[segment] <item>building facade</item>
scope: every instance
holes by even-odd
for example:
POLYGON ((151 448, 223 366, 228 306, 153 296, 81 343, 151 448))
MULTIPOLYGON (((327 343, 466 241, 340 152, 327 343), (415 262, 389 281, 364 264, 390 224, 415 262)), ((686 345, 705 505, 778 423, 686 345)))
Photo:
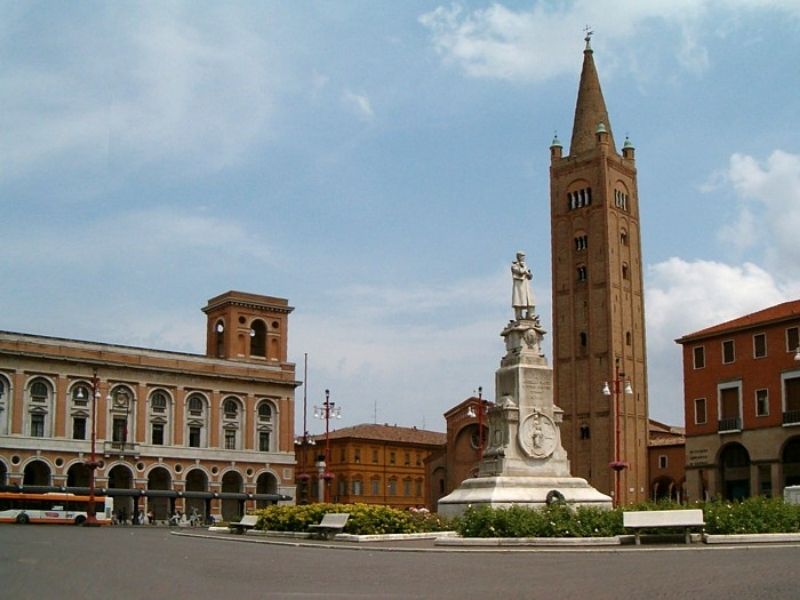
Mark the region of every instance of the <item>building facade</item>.
POLYGON ((372 424, 362 424, 329 432, 329 459, 326 464, 326 434, 311 436, 304 441, 298 438, 296 448, 298 502, 309 503, 323 501, 341 503, 360 503, 384 505, 402 509, 427 506, 428 484, 425 478, 425 462, 432 453, 444 445, 445 434, 414 428, 372 424))
POLYGON ((619 488, 615 504, 635 502, 648 498, 647 448, 648 436, 648 410, 644 307, 640 231, 640 209, 633 147, 626 138, 621 154, 617 151, 590 44, 587 36, 569 153, 565 155, 557 137, 551 145, 551 233, 553 320, 553 357, 555 402, 565 411, 561 433, 574 475, 586 479, 601 492, 614 496, 619 488))
POLYGON ((200 513, 230 520, 261 504, 291 499, 294 494, 293 418, 294 414, 295 366, 287 361, 288 316, 293 310, 284 299, 231 291, 211 299, 203 310, 207 316, 207 353, 199 355, 0 331, 0 484, 11 489, 63 489, 84 493, 89 485, 92 430, 96 430, 96 487, 115 497, 118 511, 129 517, 139 511, 153 511, 159 521, 176 511, 200 513))
POLYGON ((756 495, 779 496, 786 485, 800 485, 800 305, 800 300, 780 304, 685 336, 676 341, 682 345, 683 357, 685 417, 686 421, 687 491, 690 500, 713 498, 737 499, 756 495))
POLYGON ((672 426, 650 419, 649 424, 648 457, 650 480, 650 496, 651 500, 670 499, 681 503, 685 498, 685 466, 686 460, 685 445, 685 428, 672 426))

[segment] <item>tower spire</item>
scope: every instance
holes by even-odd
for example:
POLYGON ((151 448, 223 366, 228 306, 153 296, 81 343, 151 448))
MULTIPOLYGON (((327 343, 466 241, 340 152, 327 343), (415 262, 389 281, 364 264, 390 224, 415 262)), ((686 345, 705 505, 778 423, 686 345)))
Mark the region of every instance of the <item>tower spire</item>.
POLYGON ((573 128, 569 152, 570 157, 595 148, 597 126, 602 123, 608 133, 609 145, 612 151, 616 152, 612 131, 597 72, 593 58, 593 51, 590 43, 593 32, 587 25, 586 31, 583 67, 580 80, 575 112, 573 128))

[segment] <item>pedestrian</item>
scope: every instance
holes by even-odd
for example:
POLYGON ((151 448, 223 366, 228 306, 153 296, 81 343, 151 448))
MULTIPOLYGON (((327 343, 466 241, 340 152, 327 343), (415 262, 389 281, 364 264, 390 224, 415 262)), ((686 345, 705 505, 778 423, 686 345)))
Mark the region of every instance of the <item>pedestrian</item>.
POLYGON ((153 525, 155 524, 155 517, 154 513, 152 509, 150 509, 147 514, 148 524, 153 525))

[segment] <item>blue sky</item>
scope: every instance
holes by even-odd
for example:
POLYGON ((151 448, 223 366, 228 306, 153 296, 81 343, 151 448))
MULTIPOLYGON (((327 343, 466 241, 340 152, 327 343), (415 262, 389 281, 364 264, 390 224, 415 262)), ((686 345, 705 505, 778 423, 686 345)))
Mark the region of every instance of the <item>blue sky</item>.
POLYGON ((508 266, 519 248, 527 251, 542 321, 550 328, 549 145, 554 133, 569 143, 586 23, 594 29, 593 47, 615 138, 630 137, 637 149, 644 254, 651 417, 676 424, 683 422, 680 350, 673 339, 702 327, 800 295, 800 118, 798 52, 800 4, 793 0, 691 0, 462 3, 353 1, 300 3, 124 2, 0 3, 0 278, 0 329, 200 353, 203 349, 205 300, 230 289, 287 297, 296 309, 290 320, 290 355, 301 377, 305 352, 309 357, 308 404, 320 403, 327 387, 343 411, 342 425, 374 421, 443 430, 443 412, 481 387, 493 398, 494 374, 503 351, 499 332, 511 316, 508 266))

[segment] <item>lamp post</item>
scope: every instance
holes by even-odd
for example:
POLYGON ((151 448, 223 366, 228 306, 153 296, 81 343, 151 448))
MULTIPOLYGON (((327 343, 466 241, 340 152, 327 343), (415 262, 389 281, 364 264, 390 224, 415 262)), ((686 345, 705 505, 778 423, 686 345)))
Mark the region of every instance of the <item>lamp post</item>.
POLYGON ((325 466, 322 475, 324 482, 324 498, 327 503, 330 499, 330 480, 334 477, 329 470, 330 460, 330 418, 341 419, 341 409, 336 407, 335 402, 330 402, 330 392, 327 388, 325 391, 325 400, 320 408, 315 406, 314 417, 325 420, 325 466))
MULTIPOLYGON (((96 419, 97 399, 100 395, 97 374, 95 370, 92 380, 92 398, 91 437, 91 455, 90 460, 85 463, 89 471, 89 501, 87 511, 87 517, 83 524, 85 526, 99 526, 96 517, 95 494, 95 471, 99 465, 96 459, 96 419)), ((83 388, 78 388, 78 398, 82 398, 83 394, 83 388)))
POLYGON ((478 462, 482 461, 484 447, 483 426, 483 422, 485 411, 484 403, 482 399, 482 386, 478 386, 478 407, 477 414, 472 404, 470 405, 467 411, 467 416, 474 419, 477 415, 478 420, 478 428, 477 451, 478 462))
POLYGON ((632 395, 633 392, 630 381, 624 379, 625 373, 621 370, 619 356, 615 361, 615 375, 610 386, 608 381, 604 382, 602 393, 607 396, 614 396, 615 433, 614 454, 614 460, 609 463, 609 467, 615 472, 615 490, 614 505, 619 506, 621 502, 620 488, 621 480, 621 471, 628 467, 628 463, 620 459, 620 411, 621 407, 620 396, 624 389, 625 395, 632 395))

